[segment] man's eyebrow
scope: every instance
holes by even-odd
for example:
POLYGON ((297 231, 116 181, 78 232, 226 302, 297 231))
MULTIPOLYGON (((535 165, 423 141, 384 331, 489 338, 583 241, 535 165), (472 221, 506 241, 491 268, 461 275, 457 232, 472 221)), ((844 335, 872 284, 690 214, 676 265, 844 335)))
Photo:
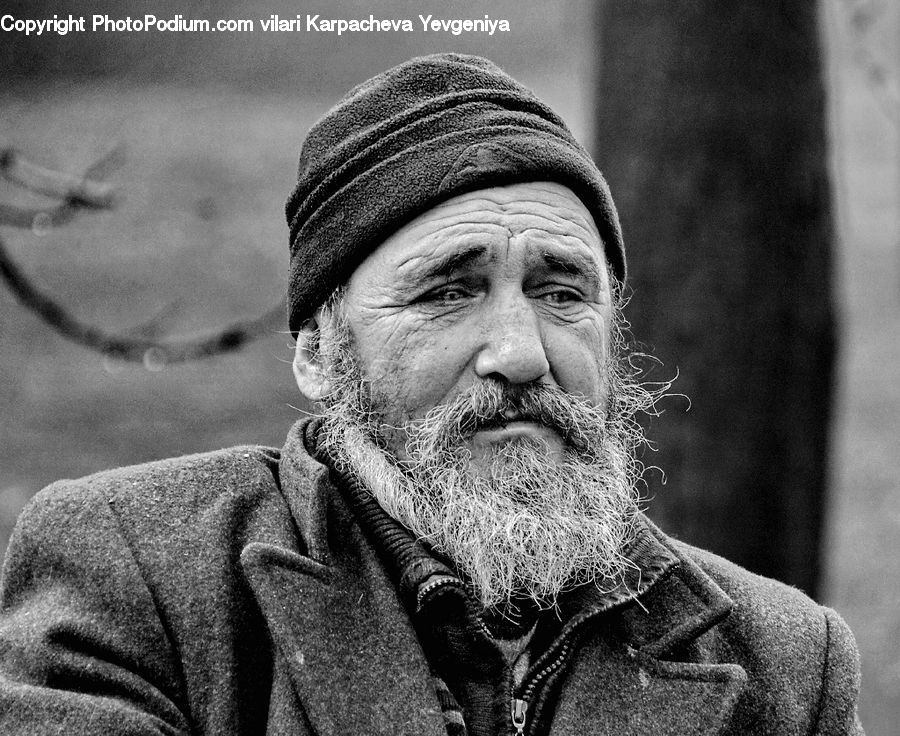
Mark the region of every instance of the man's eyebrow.
POLYGON ((575 253, 560 253, 543 251, 541 255, 546 265, 552 270, 574 276, 587 277, 598 283, 602 282, 598 265, 591 259, 575 253))
POLYGON ((462 250, 451 253, 439 258, 428 266, 424 271, 416 275, 416 279, 431 279, 448 277, 454 272, 482 258, 488 250, 485 246, 472 246, 462 250))

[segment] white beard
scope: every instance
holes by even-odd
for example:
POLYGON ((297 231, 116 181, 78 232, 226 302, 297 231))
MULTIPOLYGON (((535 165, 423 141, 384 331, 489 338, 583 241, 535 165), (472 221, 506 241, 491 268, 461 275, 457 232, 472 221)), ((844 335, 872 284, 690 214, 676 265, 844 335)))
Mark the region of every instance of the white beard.
POLYGON ((623 554, 634 532, 642 470, 633 453, 644 437, 633 414, 652 407, 657 395, 616 372, 616 366, 610 366, 608 403, 617 409, 608 413, 551 385, 510 386, 486 379, 448 404, 434 407, 423 419, 407 421, 400 428, 409 458, 401 463, 384 447, 391 402, 364 380, 354 355, 348 326, 335 313, 321 334, 319 348, 333 388, 324 403, 323 442, 340 468, 353 474, 387 512, 437 552, 451 560, 485 609, 526 597, 541 607, 554 607, 561 592, 588 582, 608 591, 619 584, 626 569, 634 566, 623 554), (541 441, 521 440, 498 446, 489 461, 489 473, 474 471, 466 442, 480 422, 489 422, 510 407, 555 429, 567 444, 560 458, 541 441))

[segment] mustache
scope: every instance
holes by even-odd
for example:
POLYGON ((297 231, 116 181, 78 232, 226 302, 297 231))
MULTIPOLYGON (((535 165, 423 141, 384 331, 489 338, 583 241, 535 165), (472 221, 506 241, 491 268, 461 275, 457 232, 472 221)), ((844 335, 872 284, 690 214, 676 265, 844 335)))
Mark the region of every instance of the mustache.
POLYGON ((476 384, 447 403, 434 408, 421 419, 412 421, 407 428, 414 446, 426 437, 454 441, 465 440, 481 430, 506 426, 513 421, 532 421, 543 425, 557 432, 567 444, 578 450, 585 451, 602 436, 605 419, 605 411, 583 398, 568 393, 555 385, 537 382, 522 384, 511 384, 487 379, 476 384))

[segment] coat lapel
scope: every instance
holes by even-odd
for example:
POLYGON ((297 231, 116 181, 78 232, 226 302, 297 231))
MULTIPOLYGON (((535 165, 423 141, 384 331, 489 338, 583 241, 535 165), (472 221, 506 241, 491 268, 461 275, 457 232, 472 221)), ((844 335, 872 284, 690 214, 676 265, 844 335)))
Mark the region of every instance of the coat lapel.
POLYGON ((393 588, 386 579, 379 593, 351 581, 339 572, 277 546, 255 543, 247 546, 241 558, 245 573, 264 614, 277 649, 288 671, 315 733, 340 735, 353 733, 378 734, 445 734, 429 672, 409 623, 395 595, 384 595, 393 588))
POLYGON ((396 734, 446 736, 443 720, 426 661, 404 609, 384 569, 331 484, 326 470, 301 450, 290 448, 291 439, 281 462, 282 486, 300 535, 285 533, 282 539, 247 544, 241 556, 241 567, 267 621, 275 645, 315 733, 322 736, 358 733, 386 736, 396 734), (302 553, 297 547, 302 538, 302 553))
POLYGON ((625 647, 618 647, 602 641, 586 645, 574 663, 562 692, 554 720, 554 732, 564 736, 588 733, 605 733, 623 736, 653 736, 657 734, 677 734, 685 736, 720 733, 729 720, 746 680, 744 669, 734 664, 707 665, 666 662, 625 647))
MULTIPOLYGON (((669 575, 661 579, 636 602, 599 627, 576 655, 560 698, 554 720, 554 733, 567 736, 588 732, 609 733, 630 736, 671 733, 712 735, 721 733, 726 727, 747 681, 746 671, 738 664, 712 664, 678 661, 677 651, 684 649, 731 613, 732 601, 707 575, 677 551, 678 565, 669 575)), ((663 534, 648 524, 659 545, 663 534)))

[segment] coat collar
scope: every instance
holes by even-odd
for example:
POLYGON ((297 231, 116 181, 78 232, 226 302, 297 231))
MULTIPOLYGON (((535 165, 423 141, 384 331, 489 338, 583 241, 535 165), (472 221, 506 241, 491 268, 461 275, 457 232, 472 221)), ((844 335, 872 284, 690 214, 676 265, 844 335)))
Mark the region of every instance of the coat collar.
POLYGON ((747 672, 737 663, 716 663, 704 664, 680 661, 679 652, 686 649, 730 615, 734 603, 717 584, 650 522, 646 521, 647 529, 655 543, 677 557, 677 565, 657 584, 620 610, 610 622, 609 629, 586 641, 576 657, 557 706, 554 726, 562 736, 584 733, 586 722, 599 733, 635 734, 668 733, 713 735, 723 732, 747 683, 747 672))
POLYGON ((370 552, 361 529, 333 486, 329 469, 312 458, 306 449, 304 434, 310 430, 309 422, 300 422, 291 430, 279 463, 280 486, 297 532, 286 527, 283 535, 269 543, 252 542, 241 553, 241 564, 315 734, 365 733, 377 736, 395 734, 446 736, 441 713, 431 682, 429 670, 397 594, 378 558, 370 552))
MULTIPOLYGON (((301 421, 291 431, 279 463, 281 488, 296 531, 285 525, 279 538, 247 545, 241 556, 242 566, 316 734, 420 734, 442 736, 446 733, 427 664, 395 587, 333 484, 329 469, 310 456, 303 438, 311 423, 301 421)), ((666 569, 652 577, 654 585, 641 584, 641 569, 632 583, 603 598, 603 636, 589 637, 573 662, 556 709, 553 733, 583 733, 586 725, 603 733, 666 733, 672 718, 696 725, 696 733, 716 734, 732 711, 747 677, 742 668, 734 664, 686 664, 663 659, 708 631, 729 614, 732 603, 726 594, 647 520, 639 557, 645 560, 663 560, 666 569)))

